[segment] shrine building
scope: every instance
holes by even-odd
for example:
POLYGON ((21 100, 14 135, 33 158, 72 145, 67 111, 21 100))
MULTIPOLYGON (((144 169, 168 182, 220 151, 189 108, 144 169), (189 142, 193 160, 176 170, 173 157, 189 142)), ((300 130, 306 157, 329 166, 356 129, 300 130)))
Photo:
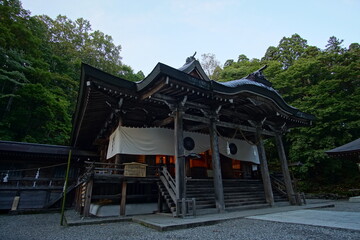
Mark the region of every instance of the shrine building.
POLYGON ((82 64, 80 88, 76 110, 74 115, 71 148, 98 153, 98 161, 85 161, 79 176, 75 199, 76 210, 85 216, 99 215, 102 207, 107 205, 115 206, 115 215, 130 215, 145 206, 143 213, 167 211, 176 216, 195 215, 206 211, 223 212, 229 209, 249 207, 274 206, 277 201, 287 201, 291 204, 301 204, 302 200, 293 187, 288 167, 288 162, 281 137, 291 128, 310 126, 315 119, 313 115, 305 113, 294 107, 288 105, 263 74, 265 67, 241 79, 225 82, 220 82, 209 79, 198 61, 193 57, 189 57, 184 65, 178 69, 159 63, 146 78, 138 82, 132 82, 109 74, 86 64, 82 64), (275 139, 282 170, 281 179, 272 177, 269 170, 263 141, 269 138, 275 139))

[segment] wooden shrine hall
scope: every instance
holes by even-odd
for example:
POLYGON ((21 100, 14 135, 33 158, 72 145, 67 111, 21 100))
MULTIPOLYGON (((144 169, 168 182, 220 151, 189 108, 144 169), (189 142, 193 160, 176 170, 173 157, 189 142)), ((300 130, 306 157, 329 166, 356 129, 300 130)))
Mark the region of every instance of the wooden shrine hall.
POLYGON ((145 79, 139 82, 133 82, 113 76, 86 64, 82 65, 80 89, 76 111, 74 117, 72 137, 72 147, 85 150, 98 151, 101 162, 86 162, 82 178, 86 179, 77 191, 76 202, 76 209, 87 217, 100 206, 113 204, 119 208, 117 215, 131 214, 131 205, 138 209, 141 204, 153 204, 153 211, 169 211, 175 216, 194 215, 203 209, 210 209, 221 212, 234 207, 272 205, 277 201, 288 201, 292 204, 300 204, 301 200, 293 189, 281 136, 290 128, 310 126, 315 116, 303 112, 287 104, 262 73, 265 67, 243 78, 227 82, 219 82, 210 80, 195 57, 188 57, 184 66, 178 69, 159 63, 145 79), (275 138, 282 169, 282 179, 274 179, 270 176, 263 141, 268 138, 275 138))

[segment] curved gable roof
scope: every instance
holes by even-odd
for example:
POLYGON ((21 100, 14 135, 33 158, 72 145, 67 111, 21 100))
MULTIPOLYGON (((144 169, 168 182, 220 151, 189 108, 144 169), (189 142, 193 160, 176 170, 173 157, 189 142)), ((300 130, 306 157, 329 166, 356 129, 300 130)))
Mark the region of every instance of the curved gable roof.
POLYGON ((286 103, 279 93, 273 88, 271 83, 263 76, 262 71, 267 67, 265 66, 243 78, 226 82, 219 82, 212 80, 206 80, 197 78, 187 73, 192 71, 190 69, 202 69, 200 63, 196 60, 192 60, 180 68, 176 69, 161 63, 158 63, 154 69, 143 81, 137 82, 137 91, 143 91, 152 86, 159 76, 168 76, 178 80, 202 90, 213 92, 226 96, 232 96, 243 92, 247 92, 264 97, 272 101, 280 108, 291 115, 311 121, 316 120, 313 115, 302 112, 298 109, 286 103))
POLYGON ((203 69, 201 65, 195 58, 191 57, 189 58, 188 58, 185 64, 177 70, 193 75, 194 74, 196 74, 201 79, 208 81, 210 81, 209 77, 207 75, 203 69))
POLYGON ((297 117, 304 118, 310 120, 315 120, 315 117, 313 115, 302 112, 298 109, 286 103, 284 99, 281 96, 274 88, 267 86, 262 83, 247 79, 246 77, 241 79, 235 80, 227 82, 214 82, 213 86, 213 90, 219 93, 230 95, 234 95, 238 94, 242 92, 250 92, 270 99, 274 102, 281 108, 285 111, 297 117))
MULTIPOLYGON (((74 146, 81 142, 81 147, 90 148, 97 135, 102 132, 102 127, 113 118, 113 109, 119 98, 123 98, 130 103, 129 108, 134 104, 140 106, 146 105, 151 108, 157 108, 157 106, 148 106, 151 96, 155 95, 153 99, 159 99, 167 96, 173 99, 182 99, 187 96, 194 106, 205 106, 212 107, 218 104, 224 105, 222 112, 231 121, 233 115, 239 113, 244 122, 252 118, 257 119, 266 116, 271 124, 275 123, 279 120, 288 123, 288 127, 308 125, 316 118, 312 115, 302 112, 286 103, 280 95, 271 85, 262 74, 261 69, 243 78, 227 82, 219 82, 208 79, 199 78, 199 75, 193 74, 195 70, 200 76, 206 76, 197 60, 192 60, 179 69, 175 69, 159 62, 149 75, 141 81, 133 82, 117 77, 85 64, 82 65, 81 79, 78 99, 73 121, 72 144, 74 146)), ((153 117, 159 121, 158 117, 169 116, 165 111, 153 117)))

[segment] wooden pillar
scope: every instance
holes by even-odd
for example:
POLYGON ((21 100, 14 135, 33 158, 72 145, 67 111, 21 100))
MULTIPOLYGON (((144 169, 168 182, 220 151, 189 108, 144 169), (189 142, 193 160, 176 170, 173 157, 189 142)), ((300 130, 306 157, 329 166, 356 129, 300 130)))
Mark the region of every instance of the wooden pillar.
POLYGON ((163 212, 163 197, 161 193, 161 191, 159 191, 158 194, 158 212, 161 212, 159 213, 163 212))
POLYGON ((81 201, 79 197, 80 193, 79 195, 81 187, 81 186, 80 184, 76 189, 75 187, 75 210, 76 212, 80 212, 81 207, 80 202, 81 201))
POLYGON ((90 216, 90 209, 92 193, 93 183, 93 179, 92 179, 88 181, 86 188, 85 202, 84 207, 84 216, 86 217, 90 216))
POLYGON ((221 169, 220 156, 218 142, 218 137, 216 132, 216 128, 215 119, 211 119, 210 124, 209 133, 210 131, 210 143, 212 154, 212 159, 213 177, 215 193, 215 198, 216 208, 217 208, 219 212, 223 212, 225 210, 225 206, 223 188, 221 169))
POLYGON ((288 167, 288 164, 284 148, 282 138, 280 134, 281 133, 276 133, 275 137, 276 141, 277 148, 279 156, 281 163, 282 171, 284 179, 286 189, 288 198, 290 203, 293 205, 297 204, 296 203, 294 192, 291 179, 290 174, 288 167))
POLYGON ((257 147, 259 156, 262 179, 263 182, 265 195, 266 201, 269 205, 273 206, 274 204, 274 199, 272 189, 270 176, 266 157, 265 150, 261 136, 261 129, 260 127, 256 127, 256 135, 257 147))
POLYGON ((121 196, 120 211, 120 216, 125 216, 126 214, 126 203, 127 187, 127 182, 125 181, 123 181, 122 186, 121 196))
POLYGON ((184 154, 183 135, 183 111, 181 108, 177 108, 176 110, 174 122, 175 126, 174 125, 175 131, 175 158, 176 156, 175 168, 176 174, 175 172, 176 190, 176 196, 177 200, 181 199, 186 198, 186 192, 185 171, 185 158, 184 154))
POLYGON ((115 174, 121 174, 120 170, 119 172, 120 167, 121 169, 120 164, 122 164, 122 158, 120 154, 116 154, 115 157, 115 162, 116 166, 115 164, 115 169, 117 169, 115 172, 115 174))

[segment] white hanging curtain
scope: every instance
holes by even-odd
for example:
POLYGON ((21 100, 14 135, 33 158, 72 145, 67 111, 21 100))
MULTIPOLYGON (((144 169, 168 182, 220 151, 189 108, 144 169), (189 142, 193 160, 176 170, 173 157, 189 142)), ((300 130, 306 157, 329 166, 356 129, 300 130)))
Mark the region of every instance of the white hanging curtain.
MULTIPOLYGON (((175 155, 174 130, 162 128, 132 128, 119 126, 110 136, 109 144, 107 154, 107 158, 110 158, 117 154, 148 155, 167 155, 171 156, 175 155)), ((248 161, 255 163, 259 163, 256 147, 251 145, 244 141, 235 139, 227 139, 219 138, 219 145, 220 153, 231 158, 239 160, 248 161), (230 142, 236 145, 237 152, 232 151, 229 155, 227 149, 227 142, 230 142)), ((210 149, 210 139, 209 135, 184 131, 184 139, 188 137, 192 139, 194 144, 191 150, 185 150, 185 155, 192 153, 199 153, 204 152, 210 149)))
POLYGON ((251 145, 245 141, 244 140, 234 139, 225 138, 219 137, 219 149, 220 153, 230 158, 238 160, 251 162, 256 164, 260 164, 258 156, 258 153, 256 145, 251 145), (232 151, 228 149, 228 148, 234 145, 236 150, 232 151))

